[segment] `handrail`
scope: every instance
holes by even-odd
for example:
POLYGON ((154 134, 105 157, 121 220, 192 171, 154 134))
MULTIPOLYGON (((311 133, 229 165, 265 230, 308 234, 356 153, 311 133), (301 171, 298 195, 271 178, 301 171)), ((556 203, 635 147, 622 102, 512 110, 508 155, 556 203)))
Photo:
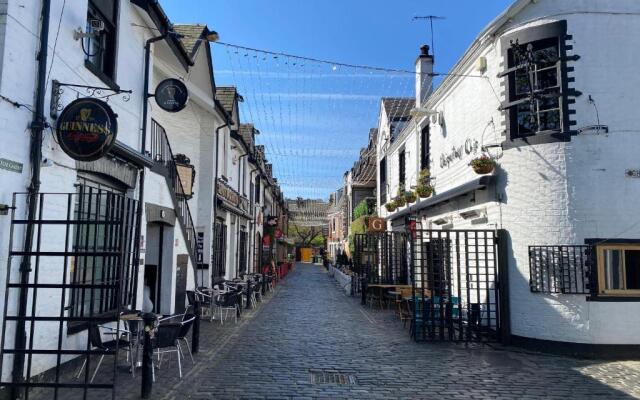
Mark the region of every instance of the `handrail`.
POLYGON ((197 269, 198 252, 197 241, 197 234, 187 199, 184 195, 184 188, 177 169, 173 154, 166 131, 158 122, 153 119, 151 121, 151 149, 152 157, 155 162, 164 166, 169 173, 168 179, 170 180, 173 191, 172 196, 175 203, 176 213, 180 222, 186 242, 190 251, 189 252, 194 269, 197 269))

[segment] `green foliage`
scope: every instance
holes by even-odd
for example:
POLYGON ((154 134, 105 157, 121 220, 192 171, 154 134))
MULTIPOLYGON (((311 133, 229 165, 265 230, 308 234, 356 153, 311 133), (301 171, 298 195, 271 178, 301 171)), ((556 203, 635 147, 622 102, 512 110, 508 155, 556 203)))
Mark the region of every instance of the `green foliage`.
POLYGON ((376 204, 375 199, 364 199, 355 207, 354 211, 354 219, 357 219, 363 216, 369 216, 375 214, 375 210, 376 204))
POLYGON ((358 234, 362 234, 366 233, 366 222, 367 216, 362 216, 352 222, 350 226, 351 232, 348 237, 349 248, 350 250, 350 254, 354 254, 355 250, 354 241, 354 235, 358 234))

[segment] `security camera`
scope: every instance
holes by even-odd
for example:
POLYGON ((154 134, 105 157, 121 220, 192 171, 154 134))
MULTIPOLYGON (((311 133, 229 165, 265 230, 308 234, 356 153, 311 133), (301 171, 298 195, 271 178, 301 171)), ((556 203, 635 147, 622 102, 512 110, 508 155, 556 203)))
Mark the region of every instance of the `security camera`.
POLYGON ((100 32, 104 30, 105 28, 105 22, 99 19, 90 19, 89 22, 90 27, 93 32, 100 32))
POLYGON ((84 32, 82 28, 78 27, 73 33, 74 39, 77 40, 83 39, 88 37, 90 38, 94 38, 99 36, 101 31, 105 31, 105 26, 104 21, 97 19, 91 19, 87 22, 89 22, 89 32, 84 32))

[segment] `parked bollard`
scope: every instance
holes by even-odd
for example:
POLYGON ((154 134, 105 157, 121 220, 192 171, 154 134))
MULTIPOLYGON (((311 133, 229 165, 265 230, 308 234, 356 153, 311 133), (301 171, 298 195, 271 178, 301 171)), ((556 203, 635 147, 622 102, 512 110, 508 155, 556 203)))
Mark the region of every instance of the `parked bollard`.
POLYGON ((195 318, 192 329, 192 348, 191 350, 193 354, 198 353, 199 349, 199 340, 200 322, 201 306, 200 301, 196 298, 194 305, 194 310, 195 318))
POLYGON ((141 398, 145 399, 150 397, 152 389, 153 379, 153 363, 152 359, 153 355, 153 351, 152 340, 155 335, 157 318, 155 314, 151 313, 144 313, 142 316, 144 323, 144 338, 142 360, 142 375, 141 398))

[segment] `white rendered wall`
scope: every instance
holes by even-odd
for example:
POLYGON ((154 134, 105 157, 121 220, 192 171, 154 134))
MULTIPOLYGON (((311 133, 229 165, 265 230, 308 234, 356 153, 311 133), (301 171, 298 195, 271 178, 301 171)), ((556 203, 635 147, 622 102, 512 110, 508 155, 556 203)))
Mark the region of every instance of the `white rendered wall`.
MULTIPOLYGON (((639 80, 635 71, 640 58, 636 53, 626 51, 640 32, 640 4, 628 1, 576 2, 567 3, 541 0, 513 18, 509 26, 524 28, 531 24, 540 24, 566 18, 573 48, 569 53, 579 54, 581 59, 568 65, 575 66, 573 87, 584 93, 570 108, 575 110, 576 128, 596 124, 594 108, 587 100, 590 94, 596 100, 601 123, 609 126, 610 133, 606 135, 591 132, 572 137, 571 142, 531 145, 502 151, 497 149, 488 150, 499 162, 497 189, 476 192, 475 202, 470 195, 425 212, 424 226, 434 228, 430 221, 443 217, 452 217, 454 229, 505 228, 512 239, 509 251, 509 281, 512 333, 520 336, 568 342, 609 344, 639 344, 640 302, 586 302, 586 295, 547 294, 531 293, 529 287, 528 245, 583 244, 585 238, 640 238, 640 224, 636 223, 635 203, 640 194, 640 180, 625 177, 625 169, 637 169, 637 149, 640 143, 634 108, 640 101, 637 91, 628 90, 639 80), (460 210, 477 209, 486 214, 488 222, 482 225, 473 225, 459 216, 460 210), (572 13, 562 8, 570 6, 574 10, 591 11, 572 13), (627 11, 637 15, 615 15, 627 11)), ((477 178, 467 163, 481 152, 464 154, 444 167, 440 165, 440 156, 450 154, 452 146, 464 146, 466 139, 477 140, 481 146, 501 143, 504 139, 502 124, 505 115, 498 110, 502 89, 497 74, 503 69, 499 37, 486 43, 479 54, 487 58, 488 69, 483 78, 455 79, 453 85, 438 89, 425 106, 443 113, 445 126, 431 125, 431 169, 437 194, 477 178)), ((471 59, 462 73, 478 75, 473 66, 476 59, 471 59)), ((397 179, 396 161, 391 161, 389 179, 397 179)))

